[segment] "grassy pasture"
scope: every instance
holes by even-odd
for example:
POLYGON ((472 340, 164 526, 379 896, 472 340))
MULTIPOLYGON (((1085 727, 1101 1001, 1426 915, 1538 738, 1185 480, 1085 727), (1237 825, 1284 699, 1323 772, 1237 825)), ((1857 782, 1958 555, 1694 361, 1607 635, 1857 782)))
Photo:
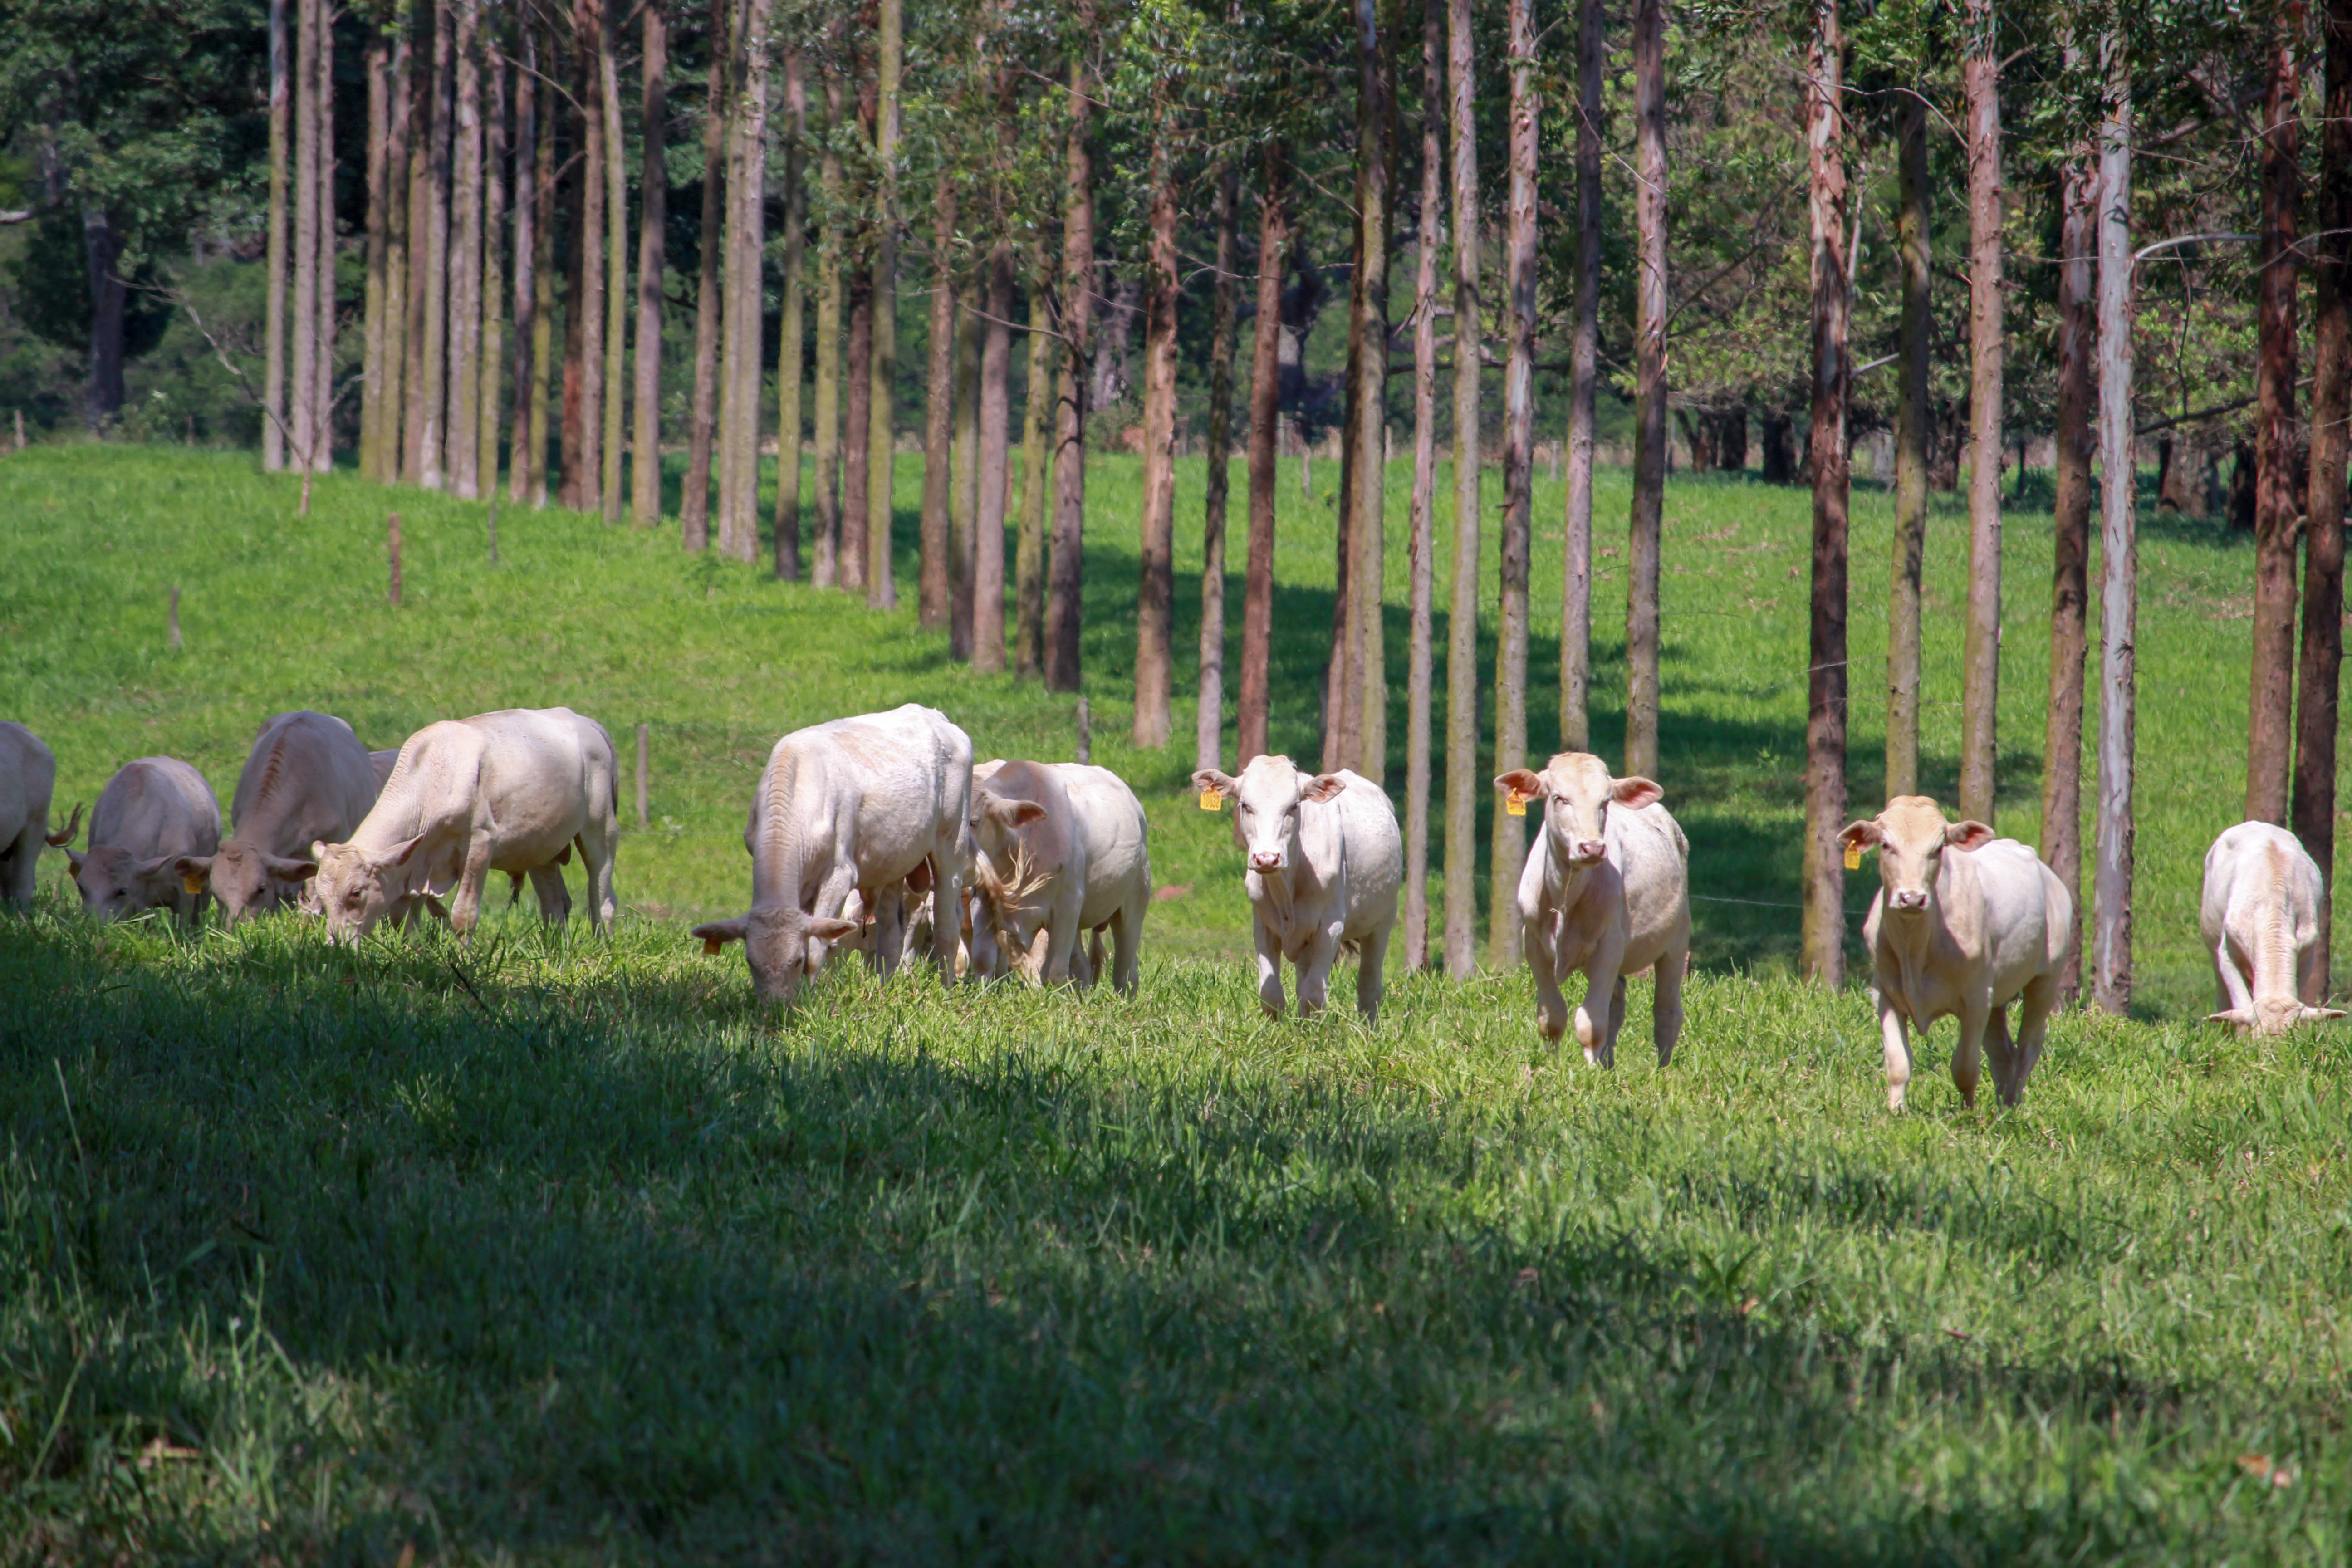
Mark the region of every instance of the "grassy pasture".
MULTIPOLYGON (((774 735, 821 717, 915 699, 945 707, 986 754, 1069 755, 1071 701, 958 670, 907 609, 889 618, 570 514, 501 511, 492 567, 480 506, 330 479, 307 521, 241 458, 68 448, 0 461, 0 700, 58 749, 65 798, 89 798, 120 761, 164 750, 198 763, 225 798, 259 719, 296 704, 343 713, 374 746, 443 714, 558 700, 654 738, 653 830, 624 839, 619 933, 555 939, 505 913, 467 950, 436 938, 333 952, 283 921, 187 940, 146 923, 99 932, 53 908, 0 931, 0 1553, 22 1561, 940 1560, 2342 1561, 2352 1535, 2342 1388, 2352 1203, 2339 1036, 2247 1046, 2198 1022, 2210 991, 2193 936, 2197 857, 2240 797, 2249 554, 2210 531, 2151 516, 2144 545, 2140 1019, 2062 1018, 2021 1110, 1963 1112, 1930 1039, 1906 1117, 1885 1115, 1865 999, 1791 982, 1802 715, 1804 497, 1743 484, 1678 482, 1670 492, 1664 785, 1695 845, 1700 939, 1683 1052, 1670 1073, 1649 1066, 1643 985, 1614 1075, 1536 1049, 1523 977, 1394 977, 1382 1025, 1263 1020, 1240 963, 1247 928, 1225 826, 1181 795, 1190 745, 1142 755, 1125 745, 1137 482, 1127 459, 1092 458, 1087 664, 1097 757, 1133 779, 1150 810, 1158 881, 1140 1000, 962 990, 835 969, 790 1017, 755 1010, 738 959, 701 959, 678 922, 742 905, 741 808, 774 735), (404 515, 408 604, 383 605, 383 511, 404 515), (163 600, 178 584, 186 647, 163 650, 163 600)), ((2001 827, 2032 839, 2042 735, 2047 515, 2011 516, 2001 827)), ((1331 578, 1328 496, 1302 497, 1286 475, 1276 742, 1309 751, 1331 578)), ((1855 796, 1876 790, 1885 506, 1857 498, 1855 796)), ((1929 778, 1950 793, 1961 574, 1954 514, 1931 534, 1929 778)), ((1612 520, 1599 567, 1601 745, 1616 749, 1623 557, 1612 520)), ((1538 626, 1557 598, 1558 489, 1538 484, 1538 626)), ((1180 521, 1179 584, 1180 648, 1198 609, 1197 530, 1180 521)), ((1534 739, 1549 745, 1553 644, 1537 638, 1534 739)), ((1402 626, 1391 624, 1393 785, 1401 791, 1402 626)), ((901 459, 899 542, 910 547, 918 468, 901 459)), ((1602 518, 1622 517, 1623 476, 1603 476, 1602 518)), ((1390 596, 1402 600, 1402 483, 1390 596)))

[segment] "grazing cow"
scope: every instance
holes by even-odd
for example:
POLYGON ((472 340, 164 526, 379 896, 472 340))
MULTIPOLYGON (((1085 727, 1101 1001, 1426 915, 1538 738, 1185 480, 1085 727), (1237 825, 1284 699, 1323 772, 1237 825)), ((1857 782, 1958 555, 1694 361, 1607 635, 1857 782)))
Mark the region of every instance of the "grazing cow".
MULTIPOLYGON (((885 979, 898 967, 905 938, 905 883, 919 866, 929 866, 934 909, 960 909, 970 851, 967 819, 972 768, 969 736, 937 710, 910 703, 887 712, 841 719, 789 733, 776 743, 755 792, 744 838, 753 868, 752 905, 745 916, 695 927, 692 934, 713 954, 729 942, 741 941, 756 991, 765 1001, 791 1001, 803 975, 816 972, 832 946, 859 934, 859 923, 839 918, 853 889, 875 917, 873 960, 885 979)), ((941 979, 951 985, 963 961, 961 936, 954 923, 940 921, 932 945, 941 979)))
POLYGON ((36 891, 39 855, 44 846, 61 847, 70 842, 79 829, 81 809, 77 805, 67 827, 57 835, 48 834, 47 820, 56 773, 55 759, 47 746, 21 723, 0 721, 0 904, 31 910, 36 891))
POLYGON ((1101 963, 1101 932, 1109 931, 1114 951, 1111 979, 1121 994, 1133 995, 1138 984, 1141 930, 1151 892, 1145 814, 1129 786, 1110 770, 1082 763, 1042 763, 1016 761, 989 763, 986 779, 974 784, 970 819, 974 847, 973 875, 983 921, 1005 958, 1034 984, 1052 984, 1074 979, 1082 989, 1091 984, 1101 963), (1091 936, 1092 954, 1080 952, 1080 937, 1091 936))
POLYGON ((1286 957, 1295 965, 1301 1015, 1313 1015, 1324 1005, 1330 966, 1343 944, 1359 949, 1358 1005, 1367 1024, 1375 1023, 1382 990, 1381 963, 1394 925, 1402 875, 1402 843, 1392 805, 1380 786, 1350 771, 1307 776, 1285 755, 1255 757, 1238 778, 1210 768, 1192 774, 1194 787, 1236 797, 1234 836, 1248 857, 1244 884, 1252 907, 1261 1003, 1270 1016, 1280 1017, 1284 1004, 1280 964, 1286 957))
POLYGON ((85 910, 101 920, 118 919, 156 908, 170 908, 193 925, 200 920, 205 895, 184 886, 176 864, 184 856, 213 854, 220 840, 221 815, 213 791, 194 767, 177 758, 150 757, 128 763, 109 781, 91 809, 88 850, 68 854, 85 910))
POLYGON ((1663 805, 1661 786, 1643 777, 1612 778, 1603 760, 1585 752, 1555 754, 1541 773, 1518 768, 1496 779, 1496 787, 1520 801, 1543 800, 1541 843, 1525 863, 1517 893, 1525 952, 1536 983, 1538 1029, 1547 1040, 1559 1041, 1570 1021, 1559 978, 1571 970, 1583 970, 1588 985, 1572 1020, 1588 1062, 1611 1068, 1625 1012, 1625 975, 1649 968, 1654 973, 1654 1040, 1660 1067, 1669 1065, 1683 1021, 1681 993, 1691 934, 1687 886, 1688 845, 1679 826, 1663 805), (1606 1020, 1594 1017, 1596 1004, 1607 997, 1606 1020))
POLYGON ((2271 824, 2249 821, 2226 829, 2205 855, 2200 923, 2202 938, 2214 955, 2223 1008, 2209 1017, 2262 1036, 2283 1035, 2302 1021, 2341 1018, 2346 1013, 2323 1006, 2327 981, 2317 963, 2322 883, 2318 867, 2294 835, 2271 824))
POLYGON ((209 891, 218 900, 226 924, 233 925, 247 912, 260 913, 295 901, 318 868, 309 852, 313 843, 343 841, 353 833, 376 801, 381 783, 366 751, 344 720, 309 710, 279 714, 265 722, 240 775, 232 804, 233 832, 214 855, 183 857, 175 868, 190 892, 209 891))
POLYGON ((1873 956, 1873 985, 1880 1019, 1890 1110, 1902 1110, 1912 1067, 1906 1025, 1925 1030, 1945 1016, 1958 1018, 1959 1038, 1951 1060, 1954 1079, 1967 1104, 1973 1106, 1982 1047, 1988 1050, 2000 1102, 2015 1105, 2041 1053, 2070 941, 2073 910, 2070 892, 2029 847, 1975 821, 1948 822, 1932 798, 1895 796, 1876 818, 1849 824, 1839 837, 1851 855, 1874 846, 1879 851, 1882 886, 1866 916, 1863 937, 1873 956), (2012 1000, 2021 1001, 2013 1044, 2005 1010, 2012 1000))
POLYGON ((477 922, 488 877, 493 871, 528 874, 541 896, 542 915, 560 923, 569 913, 558 870, 576 846, 586 871, 592 925, 605 930, 616 914, 612 876, 618 835, 616 755, 604 727, 567 708, 503 710, 430 725, 408 738, 383 791, 347 843, 314 843, 318 892, 331 939, 356 942, 383 918, 404 919, 420 900, 428 906, 455 888, 447 921, 460 933, 469 933, 477 922))

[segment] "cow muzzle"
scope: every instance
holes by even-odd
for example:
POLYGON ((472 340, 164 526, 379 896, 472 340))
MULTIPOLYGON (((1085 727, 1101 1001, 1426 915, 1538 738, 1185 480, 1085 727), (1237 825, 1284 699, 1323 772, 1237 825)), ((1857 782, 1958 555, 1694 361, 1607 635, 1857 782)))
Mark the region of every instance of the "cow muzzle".
POLYGON ((1570 864, 1581 868, 1590 868, 1601 862, 1605 857, 1606 846, 1602 840, 1583 840, 1574 844, 1569 858, 1570 864))
POLYGON ((1890 892, 1887 906, 1891 910, 1908 914, 1923 912, 1927 907, 1927 896, 1924 890, 1911 890, 1906 889, 1890 892))
POLYGON ((1280 870, 1284 864, 1284 855, 1278 851, 1253 851, 1249 858, 1249 866, 1251 869, 1262 872, 1280 870))

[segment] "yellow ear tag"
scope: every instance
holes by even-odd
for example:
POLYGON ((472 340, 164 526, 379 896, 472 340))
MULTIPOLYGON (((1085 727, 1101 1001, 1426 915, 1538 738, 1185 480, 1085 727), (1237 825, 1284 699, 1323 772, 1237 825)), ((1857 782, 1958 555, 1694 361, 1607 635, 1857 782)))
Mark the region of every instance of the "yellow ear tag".
POLYGON ((193 873, 183 874, 182 880, 184 890, 187 895, 201 896, 206 891, 206 884, 193 873))
POLYGON ((721 952, 724 944, 718 939, 707 937, 704 940, 704 952, 706 955, 716 955, 721 952))
POLYGON ((1844 868, 1848 870, 1855 870, 1860 868, 1862 853, 1859 845, 1849 845, 1844 848, 1843 860, 1844 868))
POLYGON ((1202 790, 1200 798, 1200 809, 1206 812, 1221 812, 1224 795, 1219 788, 1212 787, 1202 790))
POLYGON ((1512 789, 1507 795, 1507 812, 1508 816, 1525 817, 1528 797, 1517 789, 1512 789))

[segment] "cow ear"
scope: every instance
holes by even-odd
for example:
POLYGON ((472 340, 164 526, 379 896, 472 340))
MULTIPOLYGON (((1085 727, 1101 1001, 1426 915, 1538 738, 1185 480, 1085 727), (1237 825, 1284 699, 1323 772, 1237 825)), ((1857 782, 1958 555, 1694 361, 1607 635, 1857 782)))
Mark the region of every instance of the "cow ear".
POLYGON ((2303 1020, 2316 1021, 2339 1019, 2347 1016, 2344 1010, 2322 1007, 2304 1006, 2300 1016, 2303 1020))
POLYGON ((690 932, 692 938, 701 941, 706 954, 717 954, 727 942, 743 940, 746 931, 746 921, 740 918, 696 926, 690 932))
POLYGON ((1612 793, 1613 801, 1630 809, 1638 810, 1657 803, 1663 799, 1663 788, 1654 782, 1645 777, 1636 775, 1613 780, 1612 793))
POLYGON ((68 849, 67 852, 71 874, 78 878, 83 868, 87 857, 83 852, 68 849))
POLYGON ((838 942, 858 934, 861 928, 857 923, 844 920, 816 918, 805 921, 803 932, 808 939, 831 943, 838 942))
POLYGON ((2224 1024, 2238 1027, 2250 1027, 2253 1022, 2252 1014, 2247 1009, 2231 1009, 2208 1015, 2206 1021, 2224 1024))
POLYGON ((1233 776, 1214 768, 1202 768, 1192 773, 1191 782, 1194 793, 1202 793, 1213 788, 1226 795, 1238 793, 1238 780, 1233 776))
POLYGON ((208 890, 209 878, 215 857, 182 856, 172 862, 172 871, 180 878, 184 892, 199 896, 208 890))
POLYGON ((133 868, 133 877, 139 881, 153 881, 177 878, 175 866, 178 857, 171 856, 160 856, 138 862, 133 868))
POLYGON ((323 840, 313 841, 310 849, 311 858, 315 860, 323 860, 327 856, 331 847, 337 847, 341 846, 331 846, 323 840))
POLYGON ((425 836, 421 834, 407 841, 384 858, 382 864, 387 867, 404 866, 422 845, 425 836))
POLYGON ((1838 841, 1846 849, 1858 853, 1864 848, 1878 847, 1884 840, 1883 831, 1875 820, 1859 820, 1850 824, 1839 833, 1838 841))
POLYGON ((1301 791, 1302 800, 1318 804, 1325 804, 1338 797, 1347 787, 1345 779, 1339 773, 1326 773, 1317 777, 1301 791))
POLYGON ((1538 798, 1549 793, 1541 775, 1527 768, 1517 768, 1495 777, 1494 784, 1498 791, 1517 795, 1524 799, 1538 798))
POLYGON ((1024 826, 1045 819, 1048 814, 1045 806, 1031 801, 1004 802, 999 817, 1009 826, 1015 827, 1024 826))
POLYGON ((298 881, 306 880, 317 874, 318 867, 315 859, 297 860, 273 855, 264 855, 265 867, 272 876, 284 880, 298 881))
POLYGON ((1994 841, 1996 835, 1994 829, 1983 823, 1972 819, 1946 825, 1945 839, 1948 846, 1966 851, 1972 851, 1994 841))

